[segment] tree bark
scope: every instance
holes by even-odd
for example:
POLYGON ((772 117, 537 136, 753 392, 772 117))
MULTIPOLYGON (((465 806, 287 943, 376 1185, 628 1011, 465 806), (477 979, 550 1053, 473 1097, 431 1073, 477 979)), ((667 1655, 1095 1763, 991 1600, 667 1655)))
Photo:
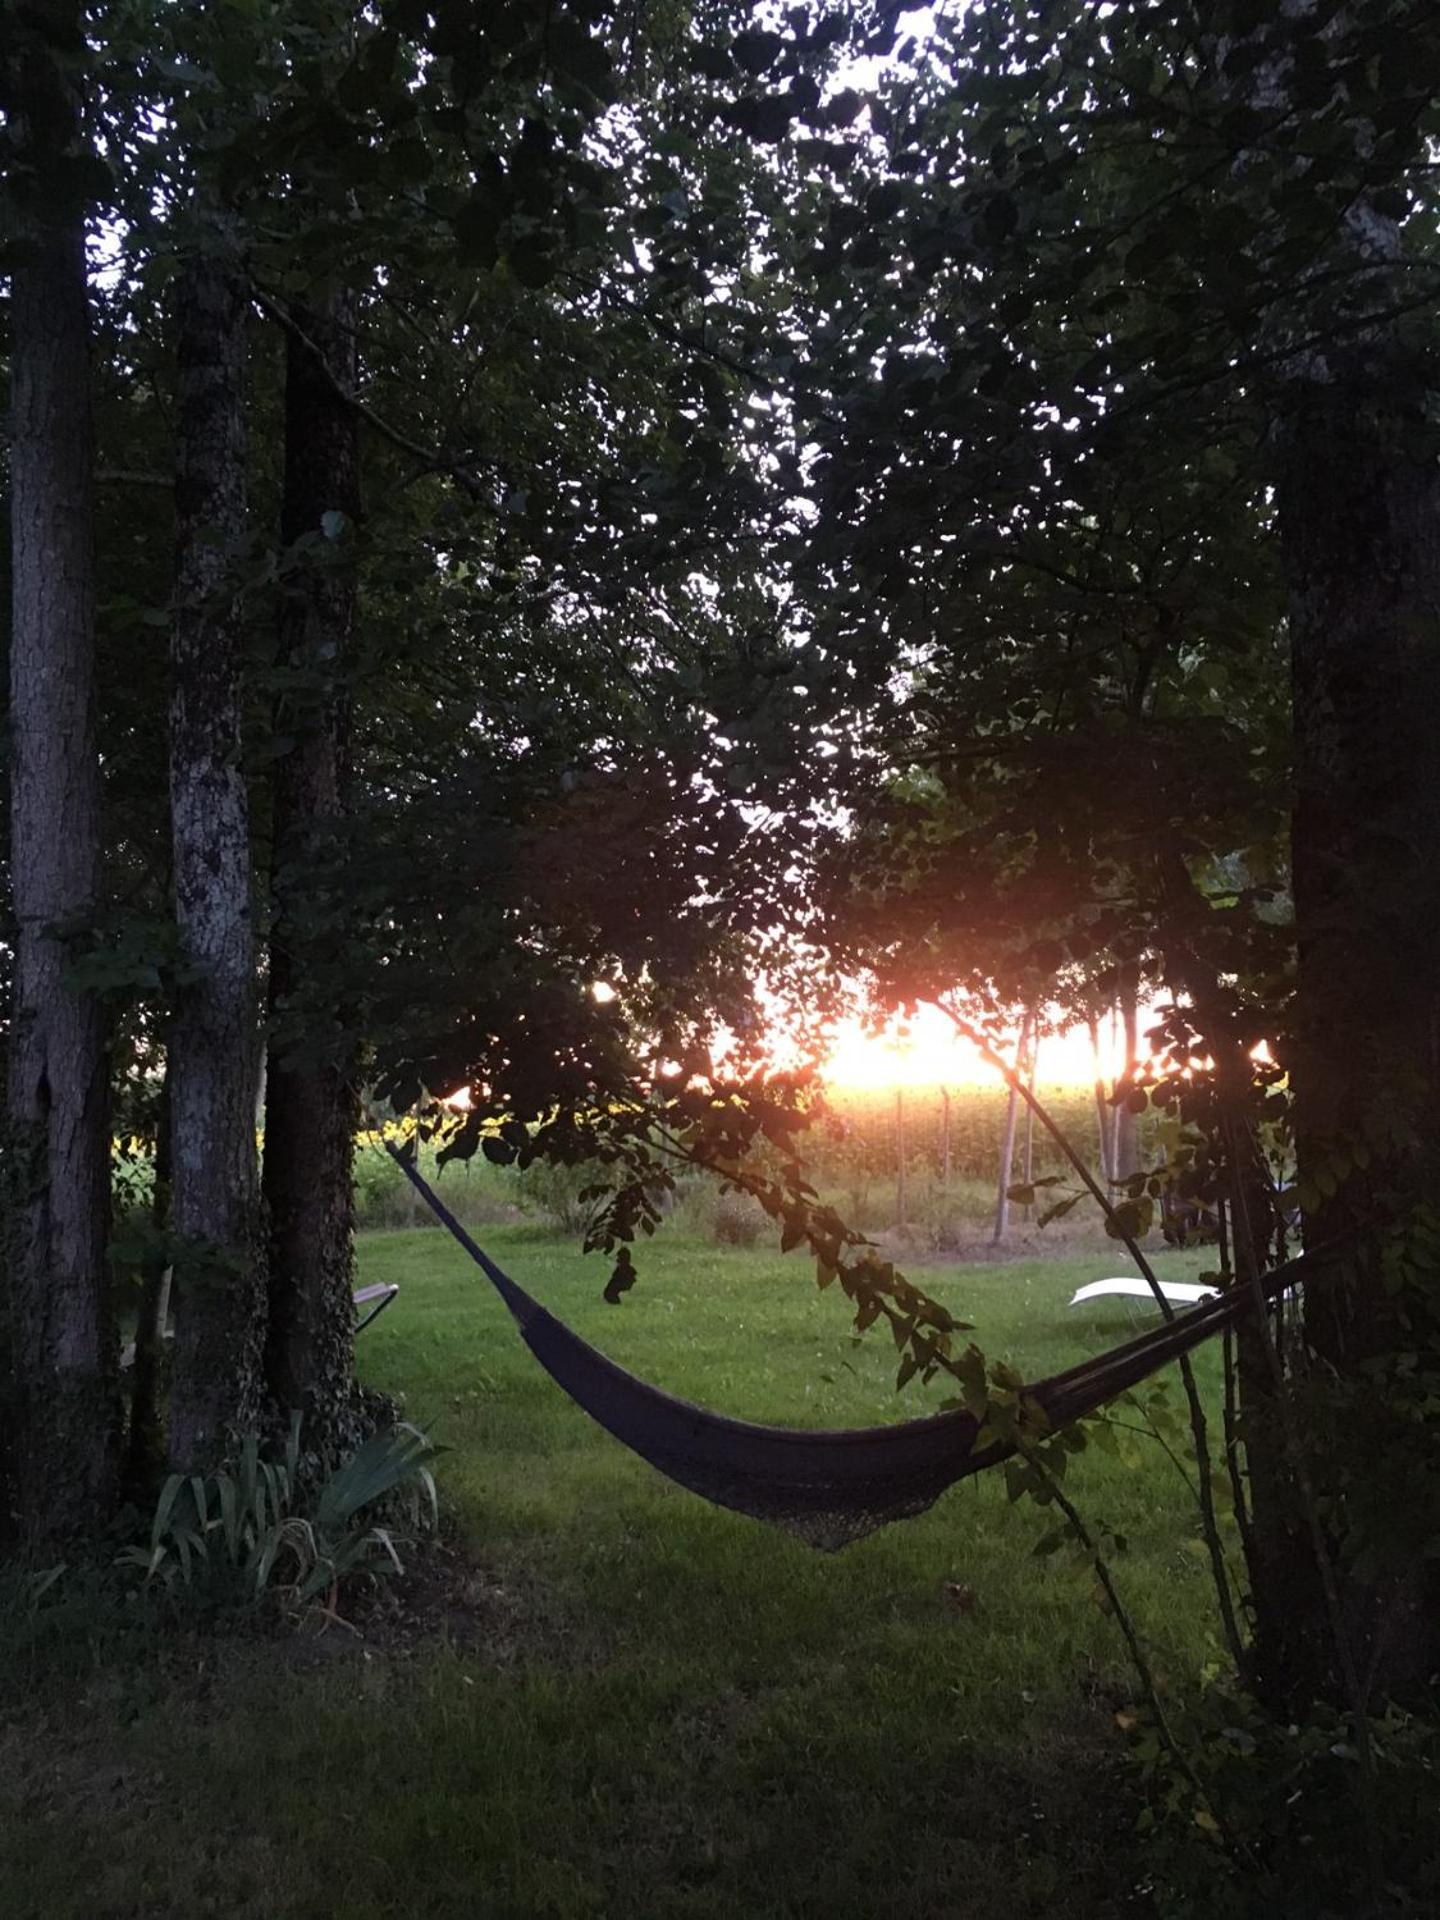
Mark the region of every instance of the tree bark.
POLYGON ((284 692, 276 704, 275 734, 291 743, 275 763, 270 991, 271 1042, 266 1101, 264 1180, 270 1227, 270 1313, 266 1365, 271 1394, 282 1411, 301 1410, 309 1445, 325 1451, 354 1438, 353 1349, 353 1152, 358 1113, 353 1025, 345 1004, 346 917, 334 865, 344 806, 348 703, 346 686, 356 617, 355 528, 361 513, 358 418, 334 388, 353 389, 357 373, 353 303, 343 295, 295 316, 324 363, 294 333, 287 338, 285 469, 281 538, 288 550, 307 538, 314 543, 301 559, 281 605, 278 662, 284 692))
MULTIPOLYGON (((1001 1244, 1009 1230, 1009 1188, 1011 1184, 1018 1116, 1019 1094, 1013 1084, 1008 1090, 1006 1115, 1002 1139, 994 1225, 992 1235, 993 1244, 1001 1244)), ((1023 1072, 1031 1028, 1031 1014, 1027 1011, 1023 1017, 1016 1052, 1017 1070, 1023 1072)))
POLYGON ((168 1450, 173 1466, 189 1472, 214 1464, 240 1434, 255 1429, 260 1418, 264 1288, 254 1111, 257 1009, 248 798, 241 759, 242 623, 237 577, 246 529, 244 418, 246 285, 226 217, 200 214, 180 277, 176 305, 179 402, 176 503, 178 534, 177 578, 172 630, 171 793, 175 911, 183 964, 170 1043, 174 1229, 189 1245, 174 1274, 177 1321, 168 1450))
MULTIPOLYGON (((1375 1448, 1320 1460, 1321 1495, 1354 1541, 1393 1533, 1398 1476, 1407 1474, 1404 1422, 1389 1423, 1361 1381, 1368 1364, 1405 1352, 1435 1366, 1440 1327, 1421 1290, 1393 1290, 1391 1255, 1433 1214, 1440 1183, 1440 731, 1440 468, 1426 408, 1437 374, 1392 326, 1288 383, 1277 419, 1277 493, 1289 590, 1297 788, 1292 834, 1299 951, 1298 1043, 1294 1061, 1298 1162, 1309 1243, 1357 1235, 1328 1284, 1306 1290, 1305 1329, 1311 1350, 1350 1388, 1359 1442, 1368 1434, 1375 1448)), ((1412 1488, 1416 1566, 1365 1584, 1346 1581, 1346 1619, 1362 1665, 1374 1664, 1382 1685, 1407 1694, 1440 1664, 1440 1634, 1418 1565, 1424 1529, 1440 1527, 1440 1513, 1422 1514, 1423 1471, 1412 1488)), ((1302 1632, 1288 1652, 1292 1665, 1314 1682, 1312 1648, 1302 1632)), ((1435 1287, 1434 1254, 1420 1255, 1418 1279, 1435 1287)))
MULTIPOLYGON (((1120 971, 1118 1002, 1119 1024, 1124 1056, 1120 1082, 1129 1091, 1139 1054, 1138 1014, 1139 990, 1138 968, 1128 963, 1120 971)), ((1115 1180, 1127 1179, 1140 1170, 1140 1156, 1138 1116, 1122 1101, 1114 1110, 1114 1133, 1112 1157, 1112 1173, 1115 1180)))
POLYGON ((62 0, 36 0, 17 36, 6 77, 21 241, 11 264, 11 484, 13 619, 11 650, 11 863, 14 920, 14 980, 7 1088, 7 1242, 15 1397, 10 1491, 22 1531, 46 1539, 93 1532, 107 1514, 115 1484, 118 1449, 114 1329, 108 1312, 106 1255, 110 1151, 104 1021, 99 1002, 67 987, 68 934, 94 916, 101 880, 100 789, 94 702, 92 455, 84 204, 65 184, 67 169, 83 156, 81 101, 73 76, 84 46, 81 9, 62 0))
MULTIPOLYGON (((149 1495, 165 1460, 165 1415, 166 1337, 173 1272, 169 1258, 156 1251, 145 1269, 135 1337, 125 1475, 129 1495, 143 1502, 149 1495)), ((151 1217, 157 1236, 168 1234, 172 1224, 172 1148, 169 1056, 168 1052, 156 1120, 154 1175, 151 1217)))
POLYGON ((1108 1185, 1114 1176, 1111 1148, 1111 1112, 1106 1095, 1100 1044, 1100 1030, 1098 1018, 1092 1014, 1086 1018, 1094 1067, 1094 1095, 1097 1119, 1099 1172, 1102 1181, 1108 1185))
MULTIPOLYGON (((1440 471, 1433 394, 1440 383, 1429 323, 1397 318, 1412 297, 1398 223, 1375 205, 1423 148, 1423 117, 1386 152, 1393 181, 1378 177, 1372 129, 1356 118, 1342 155, 1355 181, 1298 273, 1271 248, 1284 222, 1258 222, 1253 265, 1277 278, 1258 346, 1262 400, 1287 591, 1296 789, 1291 823, 1299 986, 1288 1064, 1294 1095, 1300 1197, 1308 1246, 1347 1238, 1303 1302, 1306 1377, 1278 1392, 1265 1384, 1270 1355, 1239 1352, 1261 1623, 1273 1623, 1267 1677, 1273 1692, 1303 1709, 1319 1693, 1353 1707, 1384 1694, 1417 1692, 1440 1665, 1440 1610, 1422 1559, 1440 1530, 1432 1484, 1433 1423, 1391 1405, 1401 1379, 1386 1363, 1403 1355, 1424 1377, 1440 1350, 1434 1253, 1420 1256, 1421 1287, 1389 1285, 1404 1268, 1392 1258, 1426 1219, 1440 1172, 1440 471)), ((1314 58, 1354 57, 1361 10, 1307 5, 1262 14, 1246 32, 1247 46, 1218 37, 1207 43, 1219 105, 1237 103, 1286 135, 1236 157, 1232 179, 1253 205, 1271 205, 1314 170, 1308 128, 1345 98, 1313 93, 1314 58)), ((1440 42, 1422 9, 1395 9, 1396 71, 1421 111, 1440 89, 1440 42)))
MULTIPOLYGON (((1021 1152, 1021 1180, 1028 1186, 1034 1181, 1034 1106, 1027 1101, 1023 1121, 1023 1136, 1021 1152)), ((1031 1042, 1025 1073, 1025 1082, 1032 1100, 1035 1092, 1039 1045, 1038 1023, 1032 1023, 1031 1042)), ((1027 1224, 1032 1218, 1033 1208, 1028 1202, 1021 1212, 1027 1224)))

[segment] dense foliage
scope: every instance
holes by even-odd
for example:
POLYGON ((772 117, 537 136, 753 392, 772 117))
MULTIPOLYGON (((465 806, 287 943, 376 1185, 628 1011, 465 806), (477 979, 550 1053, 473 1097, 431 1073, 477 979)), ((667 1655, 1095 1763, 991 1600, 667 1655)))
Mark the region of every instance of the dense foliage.
MULTIPOLYGON (((448 1157, 586 1171, 589 1242, 614 1252, 617 1302, 683 1171, 702 1167, 758 1206, 926 1380, 942 1374, 1022 1447, 1014 1491, 1056 1506, 1124 1625, 1104 1546, 1059 1483, 1080 1437, 1045 1434, 1014 1377, 960 1346, 957 1320, 860 1235, 804 1161, 813 1076, 771 1070, 764 1038, 775 1008, 806 1041, 849 994, 944 1005, 983 1051, 1040 1004, 1081 1022, 1118 1003, 1130 1031, 1108 1185, 1039 1110, 1051 1209, 1092 1194, 1130 1251, 1176 1196, 1216 1223, 1224 1283, 1253 1290, 1305 1216, 1304 1301, 1253 1313, 1233 1352, 1222 1444, 1186 1371, 1200 1525, 1233 1675, 1277 1726, 1313 1713, 1356 1743, 1356 1900, 1387 1901, 1378 1705, 1424 1706, 1440 1659, 1436 1627, 1440 1021, 1432 943, 1440 915, 1440 582, 1434 169, 1440 28, 1423 0, 974 4, 908 18, 893 4, 503 0, 30 3, 3 16, 11 553, 5 1463, 7 1508, 24 1538, 90 1536, 167 1467, 202 1484, 300 1413, 323 1461, 363 1450, 376 1415, 352 1381, 353 1146, 366 1106, 418 1116, 448 1157), (147 1219, 108 1233, 115 1135, 151 1167, 147 1219), (121 1393, 118 1321, 135 1320, 135 1367, 121 1393), (1141 1003, 1158 1004, 1148 1065, 1134 1029, 1141 1003)), ((1231 1816, 1179 1740, 1131 1636, 1174 1812, 1263 1879, 1298 1841, 1231 1816)))

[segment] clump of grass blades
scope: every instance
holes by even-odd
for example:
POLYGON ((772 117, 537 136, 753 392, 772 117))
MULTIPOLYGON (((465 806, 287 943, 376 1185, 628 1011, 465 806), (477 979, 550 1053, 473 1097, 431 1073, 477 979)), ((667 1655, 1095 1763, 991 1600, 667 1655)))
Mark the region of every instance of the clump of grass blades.
POLYGON ((280 1461, 263 1459, 255 1435, 245 1439, 236 1470, 203 1476, 170 1475, 160 1491, 145 1544, 130 1544, 117 1556, 117 1565, 140 1573, 142 1586, 247 1608, 273 1601, 294 1616, 324 1601, 323 1611, 334 1618, 341 1584, 359 1576, 384 1577, 406 1571, 399 1549, 438 1524, 438 1502, 430 1465, 439 1451, 420 1430, 404 1424, 369 1438, 310 1492, 299 1475, 299 1420, 296 1416, 280 1461))

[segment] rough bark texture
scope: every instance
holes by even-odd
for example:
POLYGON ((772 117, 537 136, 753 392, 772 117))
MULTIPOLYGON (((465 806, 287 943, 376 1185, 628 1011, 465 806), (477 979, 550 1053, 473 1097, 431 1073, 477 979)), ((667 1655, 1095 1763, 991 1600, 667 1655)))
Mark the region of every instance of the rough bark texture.
MULTIPOLYGON (((1257 1560, 1252 1565, 1270 1686, 1302 1708, 1319 1692, 1349 1704, 1421 1688, 1440 1665, 1440 1616, 1419 1569, 1438 1532, 1430 1423, 1391 1407, 1400 1356, 1426 1370, 1436 1362, 1437 1315, 1419 1288, 1393 1289, 1395 1245, 1434 1204, 1440 1163, 1440 976, 1434 957, 1440 911, 1440 490, 1432 399, 1438 383, 1431 324, 1398 317, 1411 298, 1401 232, 1373 191, 1403 171, 1422 151, 1419 117, 1383 148, 1361 113, 1347 123, 1348 84, 1316 96, 1317 61, 1354 51, 1364 9, 1296 3, 1252 18, 1243 42, 1210 43, 1218 91, 1285 133, 1235 160, 1236 186, 1271 204, 1313 172, 1311 126, 1339 109, 1358 190, 1337 200, 1302 272, 1265 246, 1286 224, 1261 222, 1254 263, 1278 281, 1260 339, 1277 518, 1288 590, 1296 786, 1292 833, 1300 989, 1290 1059, 1307 1242, 1354 1235, 1324 1283, 1306 1288, 1303 1363, 1282 1398, 1271 1395, 1268 1353, 1240 1351, 1257 1560)), ((1440 88, 1440 45, 1426 9, 1395 6, 1386 25, 1394 40, 1393 99, 1422 116, 1440 88)))
POLYGON ((360 510, 358 418, 335 388, 352 389, 356 373, 353 316, 348 299, 338 298, 298 316, 306 342, 292 335, 288 342, 282 542, 289 548, 308 535, 315 543, 282 602, 277 666, 284 691, 276 706, 275 733, 292 744, 275 762, 273 908, 270 976, 271 1040, 266 1097, 264 1180, 270 1227, 270 1314, 266 1366, 270 1392, 281 1411, 301 1409, 310 1448, 331 1449, 353 1438, 353 1141, 358 1118, 355 1059, 344 1004, 344 904, 323 878, 343 810, 347 723, 346 682, 356 610, 353 542, 360 510))
MULTIPOLYGON (((1407 1504, 1416 1524, 1415 1552, 1440 1519, 1424 1492, 1434 1473, 1408 1471, 1404 1422, 1388 1429, 1380 1391, 1363 1383, 1369 1362, 1408 1351, 1433 1366, 1436 1319, 1387 1284, 1385 1249, 1440 1197, 1440 725, 1440 467, 1424 404, 1433 378, 1391 328, 1291 382, 1279 424, 1278 496, 1289 588, 1298 795, 1293 830, 1301 992, 1295 1070, 1300 1178, 1312 1190, 1305 1229, 1311 1241, 1360 1234, 1330 1285, 1306 1293, 1306 1336, 1324 1367, 1352 1388, 1350 1464, 1321 1459, 1321 1495, 1352 1540, 1391 1536, 1407 1504)), ((1359 1662, 1400 1692, 1422 1685, 1440 1660, 1433 1606, 1427 1622, 1420 1573, 1393 1565, 1384 1577, 1343 1581, 1346 1618, 1359 1662)), ((1312 1650, 1301 1640, 1289 1657, 1302 1673, 1312 1650)))
POLYGON ((184 964, 172 1031, 170 1073, 174 1228, 190 1245, 174 1276, 177 1321, 168 1447, 172 1464, 188 1471, 211 1463, 259 1420, 264 1297, 254 1110, 256 994, 248 804, 240 753, 242 650, 235 568, 245 531, 244 427, 245 287, 223 218, 199 225, 177 289, 176 319, 179 396, 176 508, 178 532, 176 596, 172 631, 171 798, 176 918, 184 964))
POLYGON ((95 738, 88 316, 82 205, 61 205, 57 173, 81 148, 79 98, 57 51, 81 46, 79 8, 39 0, 6 74, 11 143, 46 199, 27 208, 11 281, 13 627, 11 650, 11 758, 14 987, 7 1095, 7 1242, 14 1369, 12 1493, 21 1527, 46 1538, 92 1531, 107 1513, 117 1469, 114 1339, 106 1306, 109 1140, 105 1036, 99 1004, 66 988, 66 928, 92 917, 100 885, 100 780, 95 738))
MULTIPOLYGON (((1440 451, 1421 416, 1422 391, 1397 342, 1385 365, 1367 355, 1293 394, 1284 424, 1281 498, 1290 602, 1297 780, 1294 845, 1304 1031, 1296 1081, 1311 1184, 1336 1187, 1311 1214, 1323 1235, 1373 1221, 1377 1200, 1405 1205, 1440 1193, 1440 1015, 1440 609, 1440 451), (1371 1165, 1350 1166, 1360 1146, 1371 1165)), ((1357 1268, 1354 1285, 1315 1292, 1306 1309, 1311 1341, 1328 1358, 1341 1366, 1366 1357, 1393 1319, 1378 1273, 1357 1268)))

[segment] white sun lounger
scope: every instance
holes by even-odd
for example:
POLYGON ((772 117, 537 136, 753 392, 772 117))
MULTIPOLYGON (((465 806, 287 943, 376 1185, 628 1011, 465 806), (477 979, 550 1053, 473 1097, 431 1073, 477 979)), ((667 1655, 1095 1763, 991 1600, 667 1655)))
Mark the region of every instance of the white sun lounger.
POLYGON ((371 1308, 357 1320, 356 1329, 357 1333, 372 1323, 398 1295, 400 1289, 397 1283, 377 1283, 354 1290, 353 1298, 357 1313, 366 1307, 371 1308))
MULTIPOLYGON (((1154 1293, 1149 1283, 1142 1278, 1131 1276, 1102 1279, 1082 1286, 1075 1293, 1069 1305, 1073 1307, 1101 1298, 1116 1297, 1138 1298, 1154 1303, 1154 1293)), ((1174 1305, 1192 1305, 1214 1296, 1216 1289, 1196 1283, 1162 1281, 1159 1288, 1167 1301, 1174 1305)))
MULTIPOLYGON (((398 1283, 377 1283, 354 1290, 353 1301, 359 1317, 355 1329, 357 1333, 370 1325, 398 1295, 400 1289, 398 1283), (370 1308, 370 1312, 361 1312, 366 1307, 370 1308)), ((123 1347, 119 1362, 120 1370, 127 1370, 134 1366, 136 1346, 133 1339, 123 1347)), ((174 1337, 174 1328, 167 1325, 164 1337, 168 1340, 174 1337)))

